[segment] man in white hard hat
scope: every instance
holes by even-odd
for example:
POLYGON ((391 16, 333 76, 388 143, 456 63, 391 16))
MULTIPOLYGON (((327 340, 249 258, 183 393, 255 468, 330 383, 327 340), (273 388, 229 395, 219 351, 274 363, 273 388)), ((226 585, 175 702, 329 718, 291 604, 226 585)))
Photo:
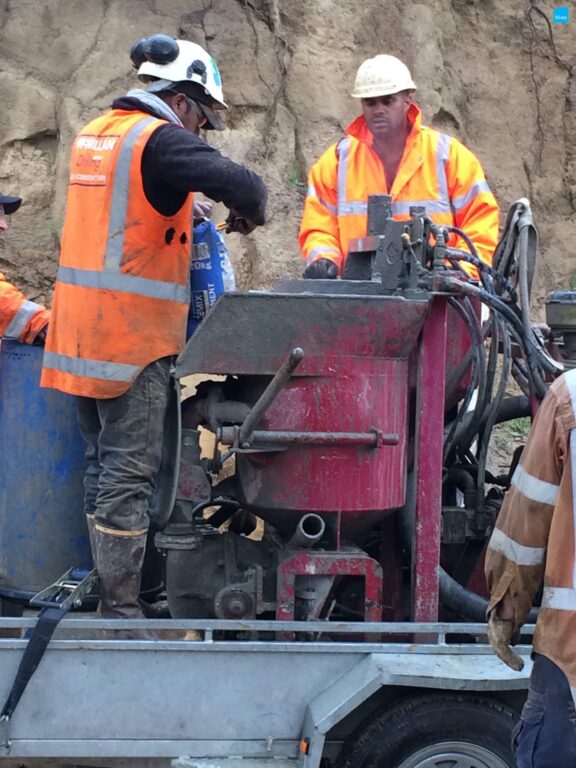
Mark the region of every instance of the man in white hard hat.
MULTIPOLYGON (((335 278, 341 272, 351 239, 366 236, 368 195, 387 194, 392 197, 392 212, 395 219, 408 219, 410 206, 424 206, 437 225, 457 226, 469 236, 482 260, 490 264, 498 233, 498 206, 488 186, 481 165, 474 155, 456 139, 422 125, 420 108, 411 100, 416 86, 406 65, 394 56, 378 55, 363 62, 358 70, 352 96, 361 101, 362 115, 348 126, 345 138, 330 147, 313 166, 309 175, 308 191, 299 236, 299 243, 307 265, 304 276, 310 278, 335 278)), ((452 237, 449 245, 467 250, 464 243, 452 237)))
MULTIPOLYGON (((43 305, 27 300, 23 294, 0 273, 0 337, 11 339, 30 344, 42 342, 44 338, 49 319, 50 313, 43 305)), ((22 202, 20 197, 5 195, 0 194, 0 234, 6 233, 8 229, 8 217, 18 210, 22 202)))
MULTIPOLYGON (((67 204, 52 315, 43 363, 42 384, 77 396, 80 428, 86 444, 85 508, 100 585, 101 615, 107 618, 142 618, 138 600, 151 503, 161 460, 164 421, 172 392, 171 374, 174 358, 183 350, 190 297, 189 279, 194 191, 229 207, 228 230, 246 234, 265 221, 266 188, 260 176, 227 158, 198 137, 200 128, 223 128, 217 111, 226 108, 218 66, 200 45, 155 34, 132 47, 131 58, 143 86, 116 100, 109 111, 89 123, 74 140, 67 204)), ((149 636, 144 630, 127 635, 149 636)))

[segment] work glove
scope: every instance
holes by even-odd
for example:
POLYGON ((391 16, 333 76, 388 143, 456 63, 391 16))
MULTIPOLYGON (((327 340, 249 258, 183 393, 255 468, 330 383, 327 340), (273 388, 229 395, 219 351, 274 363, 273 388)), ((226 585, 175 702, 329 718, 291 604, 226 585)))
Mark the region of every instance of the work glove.
POLYGON ((335 279, 338 275, 338 267, 333 261, 324 258, 320 258, 309 265, 305 270, 302 276, 307 279, 335 279))
POLYGON ((246 235, 252 232, 258 225, 250 220, 240 215, 234 210, 230 208, 226 221, 226 233, 237 232, 246 235))
POLYGON ((524 663, 520 656, 513 651, 511 646, 515 632, 514 620, 508 619, 500 619, 497 615, 494 609, 490 614, 487 633, 490 644, 493 650, 500 660, 515 671, 520 671, 524 668, 524 663))

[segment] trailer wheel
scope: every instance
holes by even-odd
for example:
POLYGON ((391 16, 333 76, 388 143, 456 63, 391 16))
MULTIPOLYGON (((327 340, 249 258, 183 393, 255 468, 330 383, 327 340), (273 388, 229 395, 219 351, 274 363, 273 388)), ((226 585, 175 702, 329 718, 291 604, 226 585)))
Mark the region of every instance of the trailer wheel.
POLYGON ((519 717, 514 711, 496 700, 474 696, 441 694, 437 696, 424 696, 406 701, 381 715, 360 732, 345 746, 337 768, 514 768, 515 764, 511 748, 512 730, 519 717))

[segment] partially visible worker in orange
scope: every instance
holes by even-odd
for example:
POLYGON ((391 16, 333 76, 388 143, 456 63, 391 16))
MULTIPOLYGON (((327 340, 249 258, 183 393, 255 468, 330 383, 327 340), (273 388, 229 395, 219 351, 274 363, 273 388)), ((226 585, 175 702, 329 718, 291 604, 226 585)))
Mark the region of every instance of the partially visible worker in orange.
MULTIPOLYGON (((408 219, 410 206, 423 206, 437 225, 448 225, 460 228, 469 236, 483 261, 490 263, 498 235, 498 207, 479 162, 473 153, 452 137, 422 125, 421 110, 411 99, 416 88, 407 66, 393 55, 378 55, 367 60, 359 67, 352 96, 361 100, 362 114, 348 126, 345 138, 330 147, 313 166, 309 174, 307 195, 299 236, 299 243, 307 264, 304 276, 310 278, 335 278, 341 271, 352 239, 366 236, 367 225, 367 200, 370 195, 387 194, 391 196, 393 217, 398 220, 408 219)), ((465 243, 453 236, 448 245, 467 250, 465 243)))
MULTIPOLYGON (((30 344, 40 341, 43 337, 51 314, 43 305, 27 300, 23 294, 0 273, 0 337, 7 338, 30 344)), ((4 234, 9 228, 7 217, 16 212, 23 201, 19 197, 0 194, 0 234, 4 234)))

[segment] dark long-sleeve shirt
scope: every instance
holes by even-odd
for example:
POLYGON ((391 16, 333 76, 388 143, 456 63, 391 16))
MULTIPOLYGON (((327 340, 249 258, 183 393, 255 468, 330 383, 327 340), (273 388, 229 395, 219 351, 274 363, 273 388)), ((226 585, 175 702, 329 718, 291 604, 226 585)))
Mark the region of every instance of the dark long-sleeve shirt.
MULTIPOLYGON (((162 215, 170 216, 180 209, 189 192, 200 192, 213 201, 220 202, 256 224, 261 225, 265 223, 265 211, 267 196, 266 186, 260 176, 242 165, 234 162, 186 129, 173 123, 167 123, 156 129, 149 140, 142 157, 142 174, 145 193, 151 205, 162 215)), ((136 99, 129 97, 122 97, 113 103, 113 109, 133 110, 152 114, 157 117, 162 117, 136 99)))

